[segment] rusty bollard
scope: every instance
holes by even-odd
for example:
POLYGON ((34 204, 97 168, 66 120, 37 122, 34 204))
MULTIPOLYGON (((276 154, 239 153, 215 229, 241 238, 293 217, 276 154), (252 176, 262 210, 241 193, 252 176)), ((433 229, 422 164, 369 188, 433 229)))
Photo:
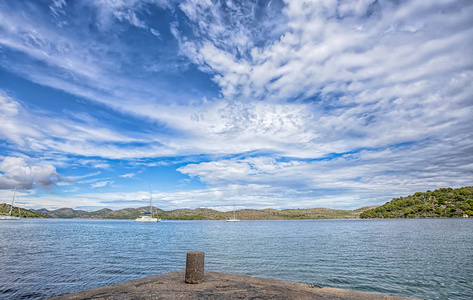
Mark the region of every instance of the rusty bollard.
POLYGON ((186 283, 195 284, 200 283, 204 281, 204 256, 205 256, 204 252, 198 251, 191 252, 187 252, 186 264, 185 281, 186 283))

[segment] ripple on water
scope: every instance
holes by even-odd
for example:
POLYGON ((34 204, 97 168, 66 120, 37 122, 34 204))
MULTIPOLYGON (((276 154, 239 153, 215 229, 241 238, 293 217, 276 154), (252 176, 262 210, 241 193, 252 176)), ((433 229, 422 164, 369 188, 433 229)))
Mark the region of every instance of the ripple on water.
POLYGON ((470 253, 473 246, 473 220, 327 220, 305 221, 247 221, 238 223, 186 221, 151 224, 141 224, 128 221, 106 220, 31 220, 25 219, 18 222, 4 222, 0 228, 0 266, 3 274, 0 283, 0 299, 41 299, 172 271, 185 268, 185 252, 199 250, 206 252, 206 269, 215 271, 308 283, 315 283, 319 285, 427 299, 468 299, 473 293, 473 259, 470 253))

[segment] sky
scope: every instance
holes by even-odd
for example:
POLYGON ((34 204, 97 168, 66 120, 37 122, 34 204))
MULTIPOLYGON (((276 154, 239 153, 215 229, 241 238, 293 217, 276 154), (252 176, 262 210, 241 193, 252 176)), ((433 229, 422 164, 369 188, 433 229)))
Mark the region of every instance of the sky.
POLYGON ((383 204, 392 198, 444 187, 473 186, 473 0, 321 0, 221 1, 199 0, 42 0, 20 1, 0 0, 0 202, 10 202, 17 186, 20 207, 53 209, 67 207, 92 211, 103 208, 116 209, 147 206, 151 187, 155 206, 165 210, 204 207, 220 210, 274 208, 279 209, 320 207, 346 209, 383 204))

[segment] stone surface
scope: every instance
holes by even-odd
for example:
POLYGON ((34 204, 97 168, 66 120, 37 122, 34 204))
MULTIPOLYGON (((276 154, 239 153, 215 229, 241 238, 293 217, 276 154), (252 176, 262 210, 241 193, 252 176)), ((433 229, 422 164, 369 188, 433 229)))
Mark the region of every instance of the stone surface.
POLYGON ((204 252, 198 251, 191 252, 187 252, 186 265, 185 282, 191 284, 196 284, 200 283, 204 281, 204 256, 205 256, 204 252))
POLYGON ((185 270, 178 271, 131 281, 110 286, 62 296, 52 299, 59 300, 74 300, 89 299, 110 300, 133 299, 187 299, 191 300, 204 299, 298 299, 327 299, 334 300, 351 299, 355 300, 368 299, 376 300, 381 299, 389 300, 410 299, 377 294, 330 288, 312 288, 305 284, 229 274, 205 271, 205 281, 199 284, 186 284, 184 280, 185 270))

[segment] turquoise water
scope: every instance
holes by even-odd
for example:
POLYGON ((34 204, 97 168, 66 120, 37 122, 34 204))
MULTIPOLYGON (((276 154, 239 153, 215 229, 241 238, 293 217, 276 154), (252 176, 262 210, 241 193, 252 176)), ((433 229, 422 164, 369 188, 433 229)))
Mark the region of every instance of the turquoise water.
POLYGON ((155 224, 137 223, 127 220, 100 220, 25 219, 18 221, 0 221, 0 299, 44 299, 50 297, 177 270, 185 268, 185 253, 189 251, 206 251, 206 270, 285 280, 317 285, 427 299, 470 299, 473 294, 473 219, 358 220, 259 221, 246 221, 231 223, 220 221, 169 221, 155 224))

